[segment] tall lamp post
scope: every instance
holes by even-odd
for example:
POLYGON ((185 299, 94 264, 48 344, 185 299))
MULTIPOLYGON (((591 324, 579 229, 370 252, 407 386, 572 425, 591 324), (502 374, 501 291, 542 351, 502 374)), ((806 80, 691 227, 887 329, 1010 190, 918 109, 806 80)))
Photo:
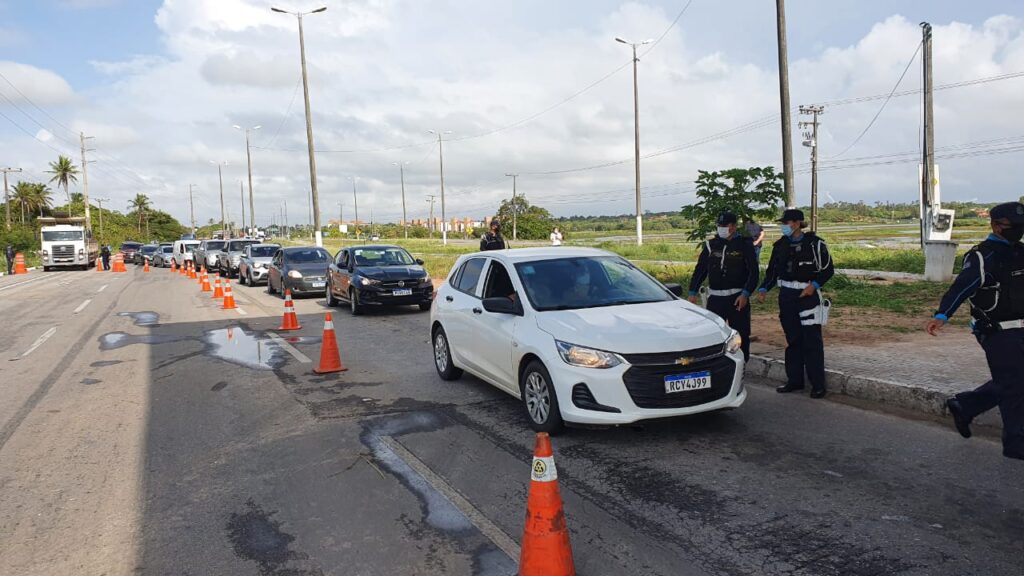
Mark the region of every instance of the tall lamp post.
MULTIPOLYGON (((254 204, 253 193, 252 168, 252 164, 250 140, 250 132, 260 130, 262 126, 258 125, 251 128, 243 128, 238 125, 233 125, 233 128, 244 132, 246 141, 246 150, 248 169, 249 214, 250 218, 250 227, 255 229, 254 204)), ((253 230, 253 234, 255 234, 255 230, 253 230)))
POLYGON ((227 239, 227 235, 225 215, 225 210, 223 188, 222 167, 229 164, 226 162, 218 162, 211 160, 210 163, 216 165, 218 170, 221 213, 221 231, 223 239, 227 239))
POLYGON ((291 12, 275 7, 270 7, 273 12, 295 15, 298 23, 302 77, 304 93, 305 113, 311 187, 311 200, 313 215, 313 222, 315 233, 315 244, 319 247, 323 247, 322 234, 320 227, 320 211, 319 207, 314 144, 307 70, 305 52, 304 40, 303 17, 307 15, 325 12, 328 8, 324 6, 308 12, 291 12))
POLYGON ((359 178, 353 175, 348 177, 352 181, 352 185, 354 205, 354 217, 355 219, 353 223, 356 235, 357 240, 359 236, 358 231, 359 222, 358 215, 358 205, 356 187, 356 183, 359 178))
POLYGON ((439 150, 440 176, 441 208, 442 232, 443 245, 447 245, 447 228, 448 224, 446 220, 446 211, 444 187, 444 175, 443 152, 443 135, 447 135, 452 134, 452 131, 441 131, 429 130, 428 133, 436 135, 438 140, 439 150))
POLYGON ((407 162, 394 162, 391 164, 398 166, 400 169, 400 175, 401 187, 403 216, 402 217, 402 224, 404 231, 404 235, 405 239, 408 239, 408 223, 406 211, 406 203, 404 181, 404 166, 409 164, 411 162, 405 161, 407 162))
POLYGON ((639 60, 637 56, 637 47, 651 43, 654 39, 649 39, 639 43, 626 40, 621 37, 615 37, 617 42, 631 46, 632 50, 633 60, 634 116, 635 140, 635 191, 637 246, 642 245, 643 241, 641 197, 640 186, 640 140, 638 106, 638 74, 637 70, 639 60))
POLYGON ((512 207, 513 221, 513 241, 517 241, 517 214, 518 210, 516 204, 516 184, 519 174, 507 173, 504 175, 513 179, 513 191, 511 209, 512 207))

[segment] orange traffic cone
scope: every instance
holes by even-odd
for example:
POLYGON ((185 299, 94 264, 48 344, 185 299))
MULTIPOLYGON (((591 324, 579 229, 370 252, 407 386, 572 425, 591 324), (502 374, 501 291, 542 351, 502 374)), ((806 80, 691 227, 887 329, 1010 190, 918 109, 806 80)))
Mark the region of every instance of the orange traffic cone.
POLYGON ((27 274, 28 272, 26 265, 25 260, 23 253, 18 252, 15 257, 15 261, 14 274, 27 274))
POLYGON ((201 292, 211 292, 212 288, 210 283, 208 274, 204 271, 202 275, 202 279, 201 292))
POLYGON ((213 291, 212 298, 216 299, 220 299, 224 297, 224 293, 223 291, 220 276, 219 278, 219 274, 216 279, 213 291))
POLYGON ((538 432, 536 438, 524 530, 521 549, 519 576, 574 576, 575 572, 568 531, 563 511, 550 439, 548 433, 538 432))
POLYGON ((102 259, 97 257, 96 262, 96 271, 99 272, 103 272, 105 271, 103 267, 102 259))
POLYGON ((331 313, 327 312, 325 316, 325 320, 320 359, 318 367, 314 369, 315 373, 321 374, 338 372, 348 370, 342 365, 331 313))
POLYGON ((228 279, 225 279, 224 298, 222 306, 222 309, 235 309, 237 308, 232 292, 230 282, 228 279))
POLYGON ((144 265, 143 272, 146 273, 150 272, 149 260, 148 258, 144 258, 144 265))
POLYGON ((115 255, 112 270, 114 272, 127 272, 124 262, 124 258, 123 254, 119 253, 115 255))
POLYGON ((176 273, 178 270, 176 263, 176 261, 172 259, 172 264, 170 268, 170 270, 172 273, 176 273))
POLYGON ((197 279, 196 266, 193 262, 193 265, 189 267, 188 274, 188 278, 191 279, 197 279))
POLYGON ((302 327, 299 324, 295 310, 290 290, 286 288, 285 291, 285 301, 284 303, 285 309, 282 323, 278 330, 283 331, 298 330, 302 327))

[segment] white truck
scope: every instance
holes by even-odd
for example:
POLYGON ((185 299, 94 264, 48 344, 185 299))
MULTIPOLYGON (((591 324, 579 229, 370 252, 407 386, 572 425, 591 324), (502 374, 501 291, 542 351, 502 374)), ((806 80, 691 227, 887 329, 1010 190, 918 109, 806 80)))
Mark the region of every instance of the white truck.
POLYGON ((55 217, 37 219, 41 225, 41 255, 44 272, 56 268, 80 268, 84 270, 93 266, 98 256, 99 250, 98 244, 90 232, 86 230, 84 217, 53 218, 55 217))

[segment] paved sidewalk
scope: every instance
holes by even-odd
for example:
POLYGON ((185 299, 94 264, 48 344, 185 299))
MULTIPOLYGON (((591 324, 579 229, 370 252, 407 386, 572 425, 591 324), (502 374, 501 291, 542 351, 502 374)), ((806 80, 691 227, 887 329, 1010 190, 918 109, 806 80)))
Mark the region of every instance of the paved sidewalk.
MULTIPOLYGON (((825 341, 827 376, 830 392, 933 415, 945 415, 944 400, 957 392, 976 387, 990 378, 983 351, 964 326, 947 326, 939 337, 932 337, 923 333, 909 334, 899 342, 858 345, 825 341)), ((747 372, 785 382, 784 348, 753 342, 747 372)), ((978 419, 978 424, 1001 427, 998 410, 993 410, 978 419)))

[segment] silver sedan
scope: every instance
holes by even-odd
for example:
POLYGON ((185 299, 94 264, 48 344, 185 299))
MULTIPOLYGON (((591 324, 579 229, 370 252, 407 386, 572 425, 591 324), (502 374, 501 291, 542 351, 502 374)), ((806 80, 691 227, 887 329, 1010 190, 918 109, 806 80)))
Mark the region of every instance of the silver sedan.
POLYGON ((251 286, 266 283, 269 264, 275 253, 282 247, 277 244, 249 244, 243 250, 238 266, 239 283, 251 286))

